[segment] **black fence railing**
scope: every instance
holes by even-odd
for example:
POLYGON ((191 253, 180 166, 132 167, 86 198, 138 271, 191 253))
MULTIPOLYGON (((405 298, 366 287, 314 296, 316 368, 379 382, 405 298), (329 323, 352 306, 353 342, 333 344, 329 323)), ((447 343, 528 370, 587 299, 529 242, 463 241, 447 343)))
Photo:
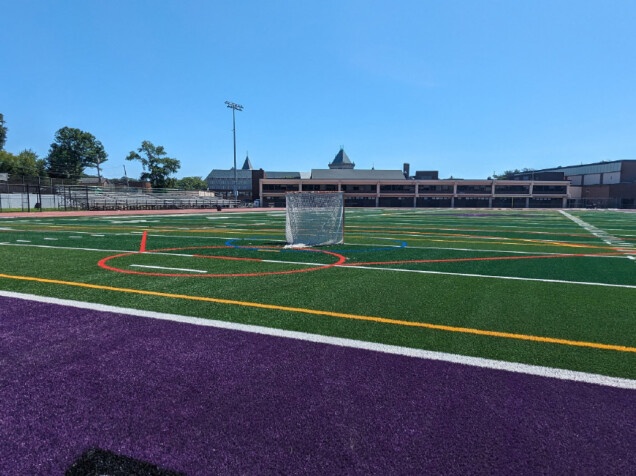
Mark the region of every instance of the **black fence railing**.
POLYGON ((137 210, 160 209, 203 209, 234 208, 242 205, 239 201, 218 197, 209 192, 189 191, 174 189, 146 189, 129 187, 111 186, 102 187, 60 184, 53 181, 34 183, 29 180, 24 183, 6 182, 0 182, 0 212, 5 211, 76 210, 137 210))
POLYGON ((577 198, 575 199, 568 199, 567 204, 568 208, 604 209, 636 209, 636 198, 577 198))

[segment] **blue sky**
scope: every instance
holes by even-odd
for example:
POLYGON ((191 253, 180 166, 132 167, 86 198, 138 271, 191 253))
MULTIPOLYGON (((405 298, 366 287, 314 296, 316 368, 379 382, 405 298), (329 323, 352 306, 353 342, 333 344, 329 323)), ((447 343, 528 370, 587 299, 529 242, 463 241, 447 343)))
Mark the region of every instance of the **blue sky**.
POLYGON ((540 168, 597 161, 636 158, 636 1, 535 0, 467 1, 235 1, 61 1, 0 0, 0 107, 9 128, 6 150, 16 153, 28 147, 45 157, 56 130, 67 125, 93 133, 110 154, 103 174, 120 178, 125 164, 131 177, 140 174, 140 167, 123 159, 145 139, 164 146, 169 156, 182 160, 179 176, 206 176, 212 168, 231 168, 233 159, 231 111, 224 106, 226 99, 245 106, 237 115, 237 159, 240 168, 247 151, 256 169, 302 171, 326 167, 342 145, 357 168, 400 169, 405 161, 415 170, 440 170, 440 177, 482 178, 509 168, 540 168))

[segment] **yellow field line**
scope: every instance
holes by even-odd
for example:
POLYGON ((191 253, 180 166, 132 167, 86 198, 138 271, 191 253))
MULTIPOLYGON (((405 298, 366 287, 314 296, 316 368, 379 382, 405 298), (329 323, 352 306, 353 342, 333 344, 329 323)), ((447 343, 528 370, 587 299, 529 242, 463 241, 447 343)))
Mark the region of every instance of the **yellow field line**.
POLYGON ((520 334, 450 326, 377 317, 291 307, 206 297, 167 293, 160 292, 83 283, 41 278, 0 274, 0 278, 73 286, 94 289, 179 299, 208 302, 264 309, 284 311, 341 318, 375 322, 387 324, 431 329, 445 331, 521 340, 565 345, 636 353, 636 348, 624 346, 562 339, 520 334))

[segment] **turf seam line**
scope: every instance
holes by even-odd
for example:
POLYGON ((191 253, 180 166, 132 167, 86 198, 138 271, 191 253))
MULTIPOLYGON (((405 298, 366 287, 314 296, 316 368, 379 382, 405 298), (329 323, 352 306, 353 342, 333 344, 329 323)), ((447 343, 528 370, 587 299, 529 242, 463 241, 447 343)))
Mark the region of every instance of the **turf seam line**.
POLYGON ((478 335, 544 343, 609 350, 623 352, 636 353, 636 348, 622 345, 607 344, 581 341, 575 341, 559 338, 546 337, 513 333, 452 326, 394 319, 372 316, 367 316, 284 306, 199 296, 193 296, 127 288, 122 288, 100 285, 40 278, 0 274, 0 278, 30 281, 103 290, 161 297, 234 305, 254 308, 294 312, 306 314, 342 318, 409 327, 424 328, 435 330, 478 335))
POLYGON ((636 380, 577 371, 469 356, 369 342, 273 328, 188 316, 150 311, 77 301, 0 290, 0 296, 78 308, 101 312, 108 312, 183 323, 266 335, 278 337, 366 350, 422 359, 440 361, 496 370, 506 371, 537 376, 619 388, 636 390, 636 380))

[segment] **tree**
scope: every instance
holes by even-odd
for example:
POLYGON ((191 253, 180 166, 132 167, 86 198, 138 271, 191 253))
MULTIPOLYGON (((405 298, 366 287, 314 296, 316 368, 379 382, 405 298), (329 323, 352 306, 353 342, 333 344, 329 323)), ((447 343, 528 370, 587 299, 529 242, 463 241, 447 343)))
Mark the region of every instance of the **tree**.
POLYGON ((8 129, 5 125, 6 124, 2 113, 0 113, 0 150, 3 150, 6 142, 7 133, 8 129))
POLYGON ((126 159, 130 161, 136 160, 141 162, 143 169, 140 179, 143 181, 149 181, 154 188, 163 188, 175 185, 175 179, 168 176, 175 173, 180 169, 180 161, 176 159, 167 157, 163 146, 155 146, 149 141, 143 141, 141 147, 135 151, 130 152, 126 159))
POLYGON ((62 178, 76 180, 80 177, 83 172, 85 167, 94 167, 105 161, 106 154, 102 144, 91 134, 75 128, 64 127, 56 132, 55 136, 55 140, 51 145, 47 159, 47 171, 51 177, 62 178))
POLYGON ((43 160, 38 158, 38 156, 35 152, 30 149, 25 149, 19 153, 17 157, 18 161, 19 173, 20 175, 31 176, 39 176, 40 169, 38 166, 40 162, 43 162, 43 160))
POLYGON ((18 161, 17 156, 7 151, 0 150, 0 173, 8 173, 11 175, 17 174, 18 166, 18 161))
POLYGON ((40 176, 46 176, 44 168, 45 162, 43 159, 39 159, 36 153, 30 149, 26 149, 16 155, 6 151, 0 151, 0 172, 8 173, 15 176, 29 176, 33 177, 40 176))
POLYGON ((101 174, 100 165, 107 161, 108 154, 106 153, 102 144, 100 141, 96 140, 95 143, 95 147, 91 151, 87 158, 85 159, 84 164, 86 167, 93 168, 97 169, 98 182, 102 183, 101 182, 101 174))
POLYGON ((177 188, 185 190, 207 190, 208 186, 206 182, 200 177, 185 177, 179 180, 177 180, 176 185, 177 188))
POLYGON ((506 170, 501 174, 493 174, 493 177, 498 180, 501 180, 512 179, 514 175, 526 172, 530 172, 534 170, 535 169, 528 168, 524 168, 521 170, 517 169, 511 170, 506 170))

